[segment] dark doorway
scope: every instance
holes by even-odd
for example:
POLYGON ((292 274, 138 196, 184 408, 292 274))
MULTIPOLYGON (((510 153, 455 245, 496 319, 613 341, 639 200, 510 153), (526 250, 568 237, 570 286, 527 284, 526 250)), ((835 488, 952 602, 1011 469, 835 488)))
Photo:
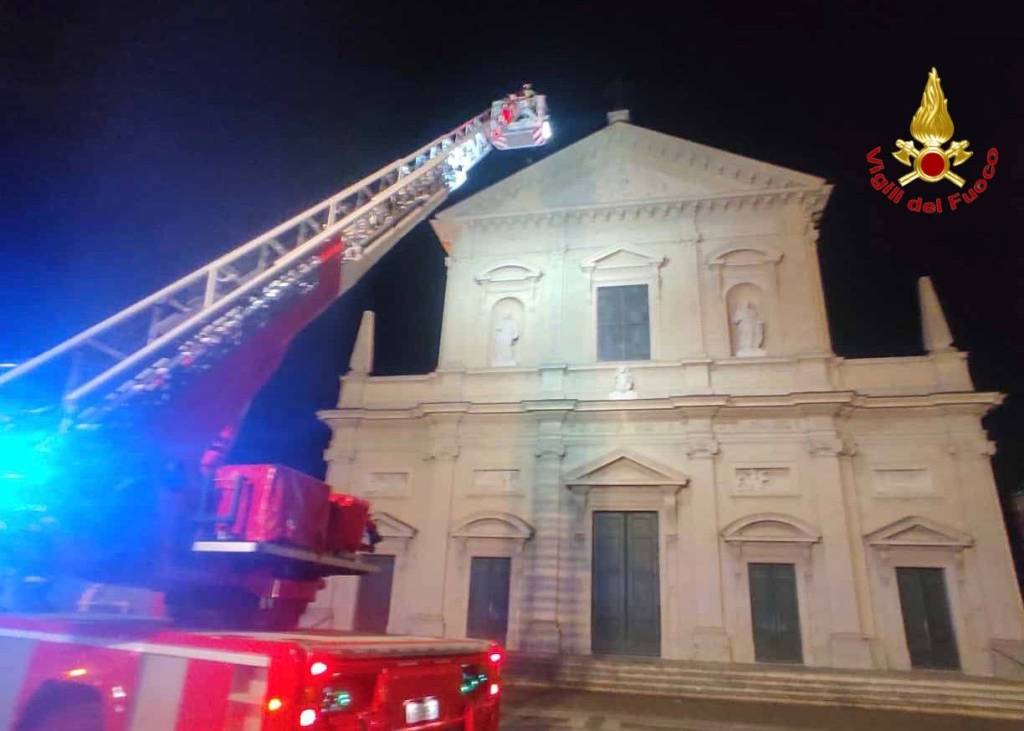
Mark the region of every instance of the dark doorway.
POLYGON ((492 640, 505 645, 507 635, 510 579, 510 559, 506 557, 472 557, 467 624, 467 636, 477 638, 492 640))
POLYGON ((658 517, 656 512, 595 512, 593 519, 592 592, 592 650, 595 654, 660 655, 660 601, 658 547, 658 517))
POLYGON ((755 659, 759 662, 803 663, 795 572, 793 564, 748 563, 755 659))
POLYGON ((956 670, 961 669, 948 599, 943 568, 906 568, 900 567, 896 569, 905 634, 912 667, 956 670))
POLYGON ((361 558, 379 569, 374 573, 366 574, 359 579, 354 627, 358 631, 381 634, 386 633, 389 620, 394 564, 394 555, 370 554, 361 558))

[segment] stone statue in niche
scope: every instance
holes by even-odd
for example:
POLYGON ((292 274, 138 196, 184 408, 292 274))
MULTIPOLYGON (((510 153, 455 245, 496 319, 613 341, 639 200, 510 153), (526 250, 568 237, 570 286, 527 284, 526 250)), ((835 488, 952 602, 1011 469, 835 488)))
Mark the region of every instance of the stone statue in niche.
POLYGON ((506 312, 499 318, 494 333, 492 366, 512 366, 517 365, 515 354, 515 346, 520 337, 519 325, 511 313, 506 312))
POLYGON ((638 397, 635 389, 635 383, 630 369, 626 366, 619 366, 615 376, 615 389, 609 394, 609 398, 613 400, 618 400, 635 399, 638 397))
POLYGON ((742 357, 762 356, 766 354, 762 347, 764 336, 764 324, 755 305, 748 301, 737 308, 732 317, 732 321, 736 326, 736 347, 735 356, 742 357))

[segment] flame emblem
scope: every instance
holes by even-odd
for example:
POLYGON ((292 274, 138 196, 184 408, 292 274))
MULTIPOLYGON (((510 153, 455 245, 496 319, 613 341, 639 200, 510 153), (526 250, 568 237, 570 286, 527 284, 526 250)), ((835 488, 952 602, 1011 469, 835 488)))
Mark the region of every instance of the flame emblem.
POLYGON ((952 172, 950 168, 966 161, 973 153, 967 150, 969 140, 954 141, 945 150, 941 146, 953 137, 954 125, 948 111, 948 102, 943 93, 937 71, 933 66, 928 77, 920 106, 912 118, 910 129, 912 137, 924 146, 919 150, 912 141, 897 140, 893 157, 904 165, 913 167, 913 171, 901 177, 898 182, 904 186, 916 179, 932 182, 947 179, 959 187, 964 185, 965 179, 952 172))

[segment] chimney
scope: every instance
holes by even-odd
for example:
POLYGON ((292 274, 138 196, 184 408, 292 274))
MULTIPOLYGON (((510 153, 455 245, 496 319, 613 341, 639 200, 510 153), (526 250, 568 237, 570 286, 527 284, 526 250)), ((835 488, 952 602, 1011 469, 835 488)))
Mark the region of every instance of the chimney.
POLYGON ((621 109, 608 112, 607 117, 609 125, 619 122, 630 122, 630 113, 628 109, 621 109))

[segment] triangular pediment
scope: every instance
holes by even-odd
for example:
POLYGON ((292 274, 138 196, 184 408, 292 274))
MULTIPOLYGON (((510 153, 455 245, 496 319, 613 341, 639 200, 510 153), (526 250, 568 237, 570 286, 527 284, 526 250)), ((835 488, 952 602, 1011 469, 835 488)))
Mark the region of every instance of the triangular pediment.
POLYGON ((866 537, 869 545, 880 547, 906 547, 910 546, 964 548, 973 545, 973 540, 969 535, 958 530, 918 516, 909 516, 871 532, 866 537))
POLYGON ((565 481, 567 486, 615 486, 638 485, 661 486, 681 486, 687 484, 688 478, 681 473, 641 456, 623 451, 616 452, 583 466, 572 473, 565 481))
POLYGON ((535 213, 548 210, 664 200, 699 200, 721 196, 823 186, 825 180, 626 123, 617 122, 553 154, 488 188, 441 212, 437 218, 441 221, 493 216, 535 213))
POLYGON ((593 256, 586 259, 580 264, 584 270, 601 269, 621 269, 659 267, 664 263, 664 258, 655 258, 625 247, 619 247, 593 256))
POLYGON ((412 539, 417 534, 418 530, 413 526, 405 522, 389 513, 383 512, 376 512, 371 514, 371 518, 375 523, 378 533, 384 538, 412 539))

